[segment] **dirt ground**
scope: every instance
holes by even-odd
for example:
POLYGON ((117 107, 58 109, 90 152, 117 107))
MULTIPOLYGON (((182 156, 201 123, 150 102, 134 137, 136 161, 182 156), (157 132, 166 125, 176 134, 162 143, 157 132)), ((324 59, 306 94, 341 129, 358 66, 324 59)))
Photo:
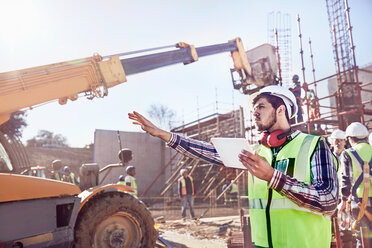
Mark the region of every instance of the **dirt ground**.
POLYGON ((162 216, 155 218, 160 237, 166 241, 170 246, 168 247, 179 248, 206 248, 213 247, 218 248, 227 247, 228 232, 233 231, 238 231, 240 228, 240 219, 239 215, 235 215, 231 216, 226 216, 203 218, 196 220, 186 219, 185 221, 181 219, 171 220, 167 220, 162 216))

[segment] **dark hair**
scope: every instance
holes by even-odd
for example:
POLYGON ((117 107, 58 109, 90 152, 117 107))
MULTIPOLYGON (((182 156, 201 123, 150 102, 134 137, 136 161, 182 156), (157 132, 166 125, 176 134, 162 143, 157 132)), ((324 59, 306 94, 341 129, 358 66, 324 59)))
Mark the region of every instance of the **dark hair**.
POLYGON ((274 96, 269 93, 262 93, 258 95, 253 99, 253 105, 255 105, 258 100, 262 98, 265 98, 272 106, 276 111, 281 105, 283 105, 285 106, 285 114, 288 122, 289 122, 289 118, 288 111, 284 102, 280 97, 274 96))
POLYGON ((367 138, 368 136, 363 138, 359 138, 350 136, 348 137, 350 138, 356 143, 363 142, 367 142, 368 144, 367 140, 367 138))

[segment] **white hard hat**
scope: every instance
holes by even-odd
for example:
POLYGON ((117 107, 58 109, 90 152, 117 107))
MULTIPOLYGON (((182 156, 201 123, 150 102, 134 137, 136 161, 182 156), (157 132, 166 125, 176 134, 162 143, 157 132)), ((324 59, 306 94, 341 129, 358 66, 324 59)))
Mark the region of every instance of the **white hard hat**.
POLYGON ((368 132, 367 128, 362 124, 359 122, 352 122, 346 129, 346 136, 349 137, 355 137, 361 139, 367 137, 369 133, 368 132))
POLYGON ((126 168, 126 172, 129 173, 130 169, 131 170, 136 168, 133 166, 129 166, 126 168))
POLYGON ((253 100, 259 95, 263 93, 267 93, 273 96, 274 96, 278 97, 282 99, 285 105, 288 112, 289 118, 290 119, 294 117, 297 113, 298 109, 296 101, 296 98, 292 92, 288 89, 281 86, 275 85, 270 85, 272 86, 268 86, 261 89, 257 92, 250 95, 249 94, 248 103, 248 108, 253 112, 254 108, 253 107, 253 100))
POLYGON ((346 139, 346 135, 344 131, 337 129, 333 131, 330 137, 330 138, 335 139, 346 139))
POLYGON ((372 147, 372 133, 370 133, 369 136, 369 143, 372 147))
POLYGON ((181 169, 180 172, 181 177, 185 172, 188 172, 188 169, 181 169))

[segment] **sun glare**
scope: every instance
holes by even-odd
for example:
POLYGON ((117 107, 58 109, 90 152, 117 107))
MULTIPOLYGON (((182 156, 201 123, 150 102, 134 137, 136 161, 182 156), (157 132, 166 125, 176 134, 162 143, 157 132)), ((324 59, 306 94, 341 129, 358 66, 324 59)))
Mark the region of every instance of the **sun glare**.
POLYGON ((38 19, 37 13, 31 1, 2 1, 0 4, 0 34, 3 41, 13 42, 21 39, 24 40, 34 34, 34 30, 36 26, 38 19))

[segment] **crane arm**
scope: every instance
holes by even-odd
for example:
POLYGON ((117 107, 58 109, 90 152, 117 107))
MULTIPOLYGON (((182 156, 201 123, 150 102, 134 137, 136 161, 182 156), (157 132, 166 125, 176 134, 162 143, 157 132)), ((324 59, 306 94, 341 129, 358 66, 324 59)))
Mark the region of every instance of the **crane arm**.
POLYGON ((225 52, 230 52, 234 63, 234 70, 247 77, 252 76, 251 67, 249 63, 240 38, 237 38, 226 43, 196 48, 192 45, 180 42, 176 46, 176 50, 169 51, 121 59, 119 55, 104 57, 97 55, 91 57, 70 61, 41 66, 9 72, 0 73, 0 124, 8 120, 10 113, 19 110, 58 99, 60 104, 65 104, 68 100, 75 100, 81 95, 85 96, 89 99, 96 97, 103 97, 107 95, 108 89, 126 81, 126 76, 143 72, 179 63, 187 64, 199 60, 197 58, 225 52))

